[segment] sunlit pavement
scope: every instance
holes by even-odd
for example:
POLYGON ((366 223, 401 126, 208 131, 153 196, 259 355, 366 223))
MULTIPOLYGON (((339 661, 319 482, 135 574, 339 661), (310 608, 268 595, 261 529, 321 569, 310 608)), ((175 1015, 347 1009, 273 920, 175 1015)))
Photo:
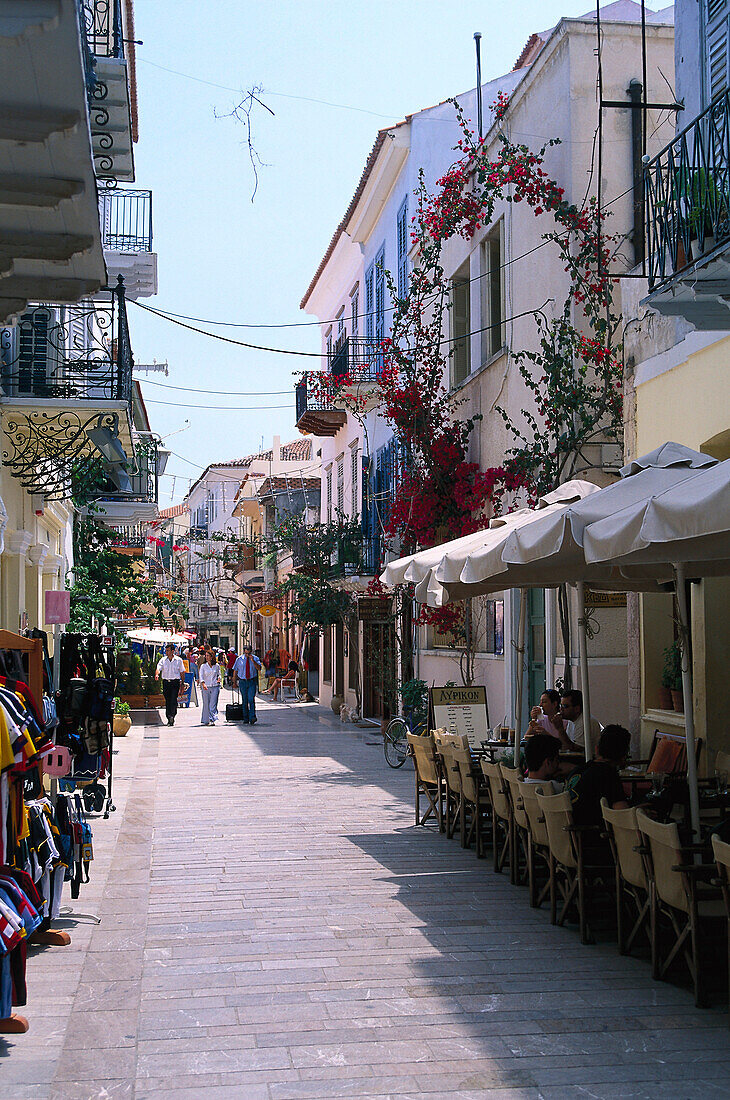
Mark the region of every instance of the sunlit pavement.
POLYGON ((614 945, 582 947, 574 930, 552 928, 546 912, 530 910, 524 891, 433 830, 413 828, 411 764, 396 772, 385 765, 378 731, 344 725, 318 706, 259 702, 257 726, 199 726, 200 710, 181 711, 176 726, 135 727, 117 747, 116 812, 106 821, 95 819, 92 881, 72 908, 103 918, 98 928, 80 916, 69 921, 72 946, 45 950, 29 959, 29 1034, 0 1040, 0 1095, 6 1100, 113 1098, 279 1100, 324 1097, 546 1097, 700 1097, 728 1095, 730 1056, 726 1015, 696 1010, 688 992, 652 981, 647 961, 619 958, 614 945))

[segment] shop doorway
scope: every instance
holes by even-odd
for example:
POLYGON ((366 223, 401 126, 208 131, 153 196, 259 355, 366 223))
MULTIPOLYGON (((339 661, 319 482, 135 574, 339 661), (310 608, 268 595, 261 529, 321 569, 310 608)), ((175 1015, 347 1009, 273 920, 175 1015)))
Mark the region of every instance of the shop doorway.
POLYGON ((344 631, 342 622, 338 622, 335 627, 335 634, 334 641, 335 647, 334 694, 344 698, 345 683, 344 682, 344 631))
POLYGON ((381 622, 364 622, 363 699, 365 717, 380 719, 387 716, 395 686, 395 640, 393 623, 381 622))

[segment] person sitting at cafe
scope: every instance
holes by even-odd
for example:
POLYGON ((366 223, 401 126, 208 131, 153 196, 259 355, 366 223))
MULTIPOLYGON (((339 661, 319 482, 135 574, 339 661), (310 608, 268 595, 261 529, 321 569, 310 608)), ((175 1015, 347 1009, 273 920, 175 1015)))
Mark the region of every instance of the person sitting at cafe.
POLYGON ((560 707, 560 693, 554 689, 548 689, 541 695, 539 705, 532 708, 530 714, 530 722, 525 733, 526 739, 544 732, 562 741, 565 736, 564 728, 559 729, 554 720, 559 713, 560 707))
POLYGON ((278 695, 283 683, 294 683, 298 674, 299 667, 296 661, 290 660, 288 664, 288 668, 286 673, 283 677, 277 678, 273 681, 272 690, 273 701, 277 701, 278 695))
MULTIPOLYGON (((554 717, 553 722, 558 732, 564 750, 578 749, 585 750, 585 739, 582 691, 575 689, 569 689, 561 693, 559 713, 554 717)), ((591 745, 595 747, 601 734, 602 727, 600 723, 595 717, 591 716, 591 745)))
POLYGON ((527 774, 523 782, 543 785, 545 793, 560 793, 563 789, 563 783, 555 778, 561 769, 559 760, 560 744, 559 740, 548 733, 536 733, 527 740, 524 751, 527 774))
POLYGON ((606 726, 600 734, 594 759, 575 769, 567 779, 566 788, 571 797, 574 820, 578 826, 603 826, 601 799, 605 797, 610 807, 620 809, 629 808, 619 771, 626 766, 630 748, 630 732, 620 725, 612 724, 606 726))

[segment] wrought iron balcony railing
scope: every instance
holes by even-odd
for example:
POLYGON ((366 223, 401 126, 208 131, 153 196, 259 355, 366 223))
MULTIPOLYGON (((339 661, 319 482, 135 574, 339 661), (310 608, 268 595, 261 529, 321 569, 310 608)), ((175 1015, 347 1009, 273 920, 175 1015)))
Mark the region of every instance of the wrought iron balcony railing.
POLYGON ((152 251, 152 193, 148 190, 108 190, 100 194, 99 207, 103 248, 108 251, 148 253, 152 251))
POLYGON ((88 45, 91 52, 95 57, 105 57, 122 58, 124 54, 124 45, 122 11, 122 0, 82 0, 82 13, 88 45))
POLYGON ((133 450, 127 470, 128 477, 131 484, 131 490, 123 493, 118 492, 111 482, 106 485, 99 499, 103 508, 103 501, 121 499, 125 501, 158 504, 158 454, 160 441, 149 432, 133 432, 133 450))
POLYGON ((336 378, 342 378, 346 376, 355 384, 375 382, 382 367, 383 361, 382 352, 379 346, 370 341, 351 337, 346 339, 338 350, 331 353, 328 359, 329 373, 336 378))
POLYGON ((383 551, 381 538, 376 537, 363 536, 359 539, 342 539, 333 558, 329 574, 334 577, 351 576, 367 576, 376 575, 381 571, 383 551))
POLYGON ((42 401, 73 402, 81 400, 104 406, 109 402, 131 402, 133 360, 126 311, 123 281, 120 277, 117 287, 105 294, 107 300, 84 301, 73 306, 33 305, 28 307, 15 327, 0 330, 0 402, 31 398, 42 401))
POLYGON ((149 527, 139 525, 127 525, 114 528, 110 533, 110 545, 119 549, 125 549, 144 550, 148 548, 149 527))
POLYGON ((650 290, 657 289, 701 259, 730 241, 730 97, 727 92, 715 99, 706 110, 676 136, 646 167, 644 176, 647 237, 647 259, 650 290))

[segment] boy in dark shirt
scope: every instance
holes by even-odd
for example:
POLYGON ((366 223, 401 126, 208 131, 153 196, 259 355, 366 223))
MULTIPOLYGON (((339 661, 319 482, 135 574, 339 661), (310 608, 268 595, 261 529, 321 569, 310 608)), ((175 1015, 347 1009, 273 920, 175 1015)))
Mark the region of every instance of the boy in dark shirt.
POLYGON ((568 779, 566 788, 571 794, 575 824, 580 826, 603 825, 601 799, 605 797, 610 807, 620 809, 629 807, 618 772, 626 765, 630 744, 630 733, 624 728, 616 724, 604 727, 599 739, 596 753, 593 760, 579 767, 568 779))

